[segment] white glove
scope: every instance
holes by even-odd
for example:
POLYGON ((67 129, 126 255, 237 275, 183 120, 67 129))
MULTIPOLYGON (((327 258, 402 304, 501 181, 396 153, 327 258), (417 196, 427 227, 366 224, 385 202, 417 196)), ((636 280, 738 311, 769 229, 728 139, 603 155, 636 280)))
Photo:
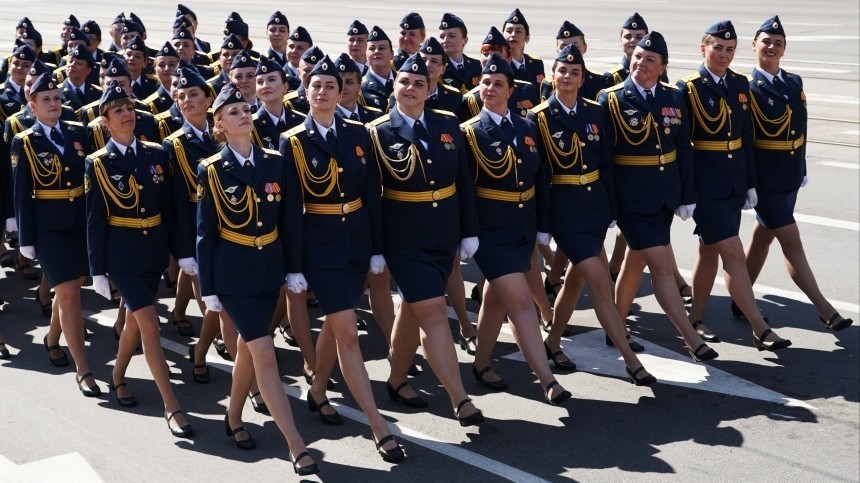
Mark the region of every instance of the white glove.
POLYGON ((617 223, 617 220, 612 220, 609 225, 608 228, 608 229, 612 229, 616 227, 617 223))
POLYGON ((107 277, 103 275, 97 275, 92 277, 93 279, 93 287, 96 292, 104 297, 109 300, 112 300, 111 288, 107 277))
POLYGON ((12 233, 18 231, 16 220, 15 218, 9 218, 5 220, 5 231, 8 233, 12 233))
POLYGON ((198 270, 198 264, 192 256, 187 258, 180 258, 177 262, 182 271, 188 275, 193 276, 197 274, 198 270))
POLYGON ((461 260, 466 260, 472 257, 477 251, 479 247, 479 241, 477 237, 468 237, 462 239, 459 248, 459 254, 461 260))
POLYGON ((537 232, 537 236, 536 240, 538 244, 542 245, 547 246, 549 245, 551 240, 551 236, 549 233, 541 232, 537 232))
POLYGON ((692 204, 688 205, 682 205, 678 207, 675 211, 675 215, 679 217, 684 221, 692 217, 696 206, 696 204, 692 204))
POLYGON ((292 292, 298 294, 308 289, 308 284, 305 278, 302 273, 294 273, 288 274, 286 280, 288 289, 292 292))
POLYGON ((20 246, 19 249, 21 255, 28 259, 34 260, 36 257, 35 251, 35 247, 33 246, 20 246))
POLYGON ((755 187, 747 190, 746 199, 742 209, 746 210, 753 209, 757 204, 758 199, 757 194, 755 187))
POLYGON ((207 310, 213 312, 218 312, 222 311, 222 306, 220 300, 217 295, 209 295, 207 296, 203 296, 202 299, 204 303, 207 310))
POLYGON ((808 175, 807 177, 806 174, 803 178, 803 179, 800 186, 803 187, 807 186, 807 185, 809 181, 808 175))
POLYGON ((379 274, 383 273, 386 263, 384 256, 380 254, 381 255, 373 255, 370 260, 370 270, 372 274, 379 274))

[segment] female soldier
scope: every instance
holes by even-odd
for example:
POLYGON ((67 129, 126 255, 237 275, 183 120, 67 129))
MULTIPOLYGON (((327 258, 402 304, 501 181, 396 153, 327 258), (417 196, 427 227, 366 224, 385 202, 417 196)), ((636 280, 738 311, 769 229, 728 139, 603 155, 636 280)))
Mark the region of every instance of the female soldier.
MULTIPOLYGON (((15 136, 11 142, 11 164, 13 168, 14 203, 19 232, 20 251, 27 258, 34 259, 38 256, 44 273, 55 292, 60 324, 77 368, 77 380, 80 391, 87 397, 99 396, 101 392, 90 371, 84 344, 84 329, 80 300, 80 290, 87 273, 85 204, 83 181, 86 134, 82 124, 60 120, 62 110, 60 90, 48 74, 40 74, 29 90, 29 105, 37 120, 33 127, 15 136)), ((47 334, 43 343, 49 352, 58 346, 49 346, 47 334)))
POLYGON ((376 406, 358 343, 355 308, 362 293, 369 265, 374 273, 381 272, 385 262, 382 255, 381 212, 378 181, 366 164, 371 142, 361 124, 337 118, 335 112, 343 81, 329 56, 324 56, 309 73, 307 83, 309 113, 303 124, 288 131, 282 136, 280 149, 287 166, 287 191, 297 195, 286 200, 291 230, 289 234, 288 287, 294 294, 306 290, 309 282, 313 287, 325 320, 317 342, 316 375, 306 398, 310 412, 319 411, 324 424, 343 424, 337 412, 323 413, 323 408, 330 406, 325 396, 328 379, 337 357, 346 383, 369 420, 378 452, 385 461, 396 462, 405 458, 405 454, 394 438, 376 406))
POLYGON ((416 395, 406 382, 409 366, 418 345, 420 327, 421 340, 428 362, 448 393, 458 421, 464 426, 483 423, 483 416, 466 395, 458 369, 456 353, 452 345, 444 295, 446 281, 451 271, 459 242, 461 259, 471 258, 477 246, 478 227, 473 195, 456 118, 449 113, 424 109, 429 87, 429 72, 420 54, 412 54, 402 65, 395 79, 395 106, 389 113, 369 125, 383 188, 385 257, 403 298, 392 332, 391 370, 387 386, 390 400, 401 400, 412 407, 426 407, 427 403, 416 395))
POLYGON ((674 260, 669 243, 673 211, 684 221, 694 213, 696 197, 692 176, 689 119, 680 92, 673 86, 658 81, 668 64, 668 49, 661 33, 652 32, 641 40, 632 55, 631 74, 625 81, 601 92, 599 101, 612 128, 607 127, 605 134, 613 151, 615 191, 619 209, 618 224, 631 250, 638 251, 641 257, 628 257, 616 288, 616 307, 620 316, 625 316, 639 287, 645 264, 649 266, 655 296, 666 314, 681 334, 692 358, 697 361, 714 359, 719 355, 703 342, 701 337, 691 326, 672 274, 674 260))
MULTIPOLYGON (((233 437, 240 449, 252 449, 256 444, 241 423, 241 413, 245 398, 256 374, 264 400, 288 444, 290 460, 296 473, 303 475, 315 474, 320 470, 306 450, 303 440, 295 426, 288 399, 279 378, 273 343, 268 327, 285 274, 284 262, 288 254, 286 243, 282 239, 288 221, 280 187, 286 187, 284 164, 277 152, 263 149, 252 144, 250 134, 254 130, 251 109, 236 86, 231 83, 224 87, 213 104, 215 139, 226 144, 218 153, 200 164, 198 168, 197 257, 200 263, 200 290, 208 311, 219 312, 223 309, 229 316, 238 332, 231 396, 225 419, 225 434, 233 437)), ((299 196, 289 191, 282 195, 299 196)))
POLYGON ((701 51, 704 61, 698 72, 679 80, 677 84, 685 98, 687 109, 691 114, 694 178, 698 201, 694 216, 699 237, 699 250, 693 273, 693 300, 690 318, 704 341, 719 342, 719 338, 708 331, 702 320, 721 258, 727 287, 734 300, 738 301, 753 328, 754 346, 761 350, 773 351, 791 345, 790 341, 781 339, 771 331, 758 310, 745 264, 743 248, 738 235, 742 206, 748 209, 756 206, 756 174, 753 162, 753 124, 748 110, 749 88, 745 75, 736 73, 729 68, 737 45, 737 36, 731 21, 721 21, 708 28, 702 40, 701 51))
MULTIPOLYGON (((612 340, 624 359, 630 382, 639 385, 649 385, 657 380, 647 372, 627 343, 623 343, 626 335, 623 324, 614 308, 612 286, 603 245, 608 227, 614 226, 618 216, 612 176, 611 152, 605 132, 604 115, 598 104, 579 95, 579 89, 583 84, 587 72, 583 57, 575 45, 569 45, 561 50, 555 60, 552 72, 552 80, 555 90, 548 100, 537 107, 528 115, 537 125, 541 134, 543 153, 551 177, 549 228, 561 251, 570 257, 574 271, 589 284, 598 318, 608 337, 612 340)), ((565 304, 566 300, 579 295, 565 284, 555 302, 555 316, 559 323, 552 326, 545 342, 547 355, 558 369, 568 371, 576 367, 560 350, 560 341, 566 322, 572 314, 575 305, 565 304)))
POLYGON ((548 181, 537 145, 537 129, 533 123, 511 114, 507 104, 514 87, 514 74, 507 60, 493 53, 486 61, 478 87, 483 105, 479 116, 462 125, 468 145, 469 166, 475 185, 476 203, 481 228, 480 247, 475 254, 475 260, 488 282, 485 286, 477 326, 477 349, 472 370, 476 379, 494 390, 503 390, 508 386, 490 367, 492 352, 505 316, 509 317, 518 346, 543 387, 546 400, 552 404, 560 404, 572 396, 554 379, 541 349, 540 330, 525 275, 529 268, 537 236, 541 244, 549 244, 547 211, 548 205, 548 181))
POLYGON ((109 277, 121 294, 129 313, 120 339, 116 363, 108 386, 117 393, 117 402, 124 407, 136 406, 136 400, 124 381, 125 373, 138 341, 142 341, 144 355, 163 399, 165 408, 164 416, 172 435, 179 437, 189 437, 193 434, 171 386, 168 370, 160 340, 158 317, 154 305, 161 274, 167 266, 169 247, 184 270, 194 270, 193 253, 182 245, 168 246, 181 231, 170 207, 171 198, 182 194, 182 187, 160 145, 139 141, 134 134, 136 114, 133 101, 120 83, 111 82, 105 90, 99 105, 102 121, 112 137, 104 147, 88 156, 85 179, 89 264, 95 291, 111 300, 109 277))
MULTIPOLYGON (((821 293, 805 255, 796 221, 793 215, 798 190, 807 184, 805 157, 805 142, 807 127, 806 99, 800 76, 781 69, 780 63, 786 47, 785 31, 777 15, 764 22, 756 33, 753 43, 757 64, 750 81, 751 105, 755 131, 755 155, 758 178, 758 203, 755 207, 757 215, 752 237, 746 249, 746 265, 753 284, 760 273, 774 238, 778 240, 783 252, 789 272, 794 282, 807 296, 815 306, 822 324, 834 331, 843 330, 853 323, 852 319, 843 318, 821 293)), ((733 305, 733 312, 736 316, 747 310, 737 310, 733 305)))

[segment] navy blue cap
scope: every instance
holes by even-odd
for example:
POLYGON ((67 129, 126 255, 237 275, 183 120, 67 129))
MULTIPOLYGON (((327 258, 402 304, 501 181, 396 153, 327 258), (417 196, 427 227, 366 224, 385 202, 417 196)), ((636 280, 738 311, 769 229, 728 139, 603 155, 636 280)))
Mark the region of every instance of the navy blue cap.
POLYGON ((85 61, 91 67, 95 66, 95 61, 93 58, 91 53, 85 48, 81 46, 77 46, 68 53, 70 59, 76 59, 85 61))
POLYGON ((124 23, 124 22, 126 18, 124 12, 120 12, 117 16, 116 15, 112 21, 111 20, 111 25, 117 24, 120 23, 124 23))
POLYGON ((442 30, 452 28, 464 28, 466 27, 465 23, 462 18, 452 13, 444 13, 440 22, 439 29, 442 30))
POLYGON ((182 4, 177 4, 176 16, 190 16, 196 19, 196 15, 191 9, 186 6, 182 4))
POLYGON ((309 33, 303 26, 298 26, 292 30, 290 34, 290 38, 294 41, 299 41, 306 42, 312 44, 313 42, 311 37, 309 33))
POLYGON ((510 14, 504 22, 504 24, 514 24, 523 26, 527 36, 529 33, 529 26, 525 18, 521 12, 517 7, 510 14))
POLYGON ((179 84, 178 88, 182 88, 201 87, 207 95, 210 91, 205 80, 199 73, 196 68, 186 66, 181 68, 176 69, 175 73, 178 73, 177 77, 179 78, 179 84))
POLYGON ((350 25, 347 32, 347 35, 369 35, 369 31, 363 23, 356 19, 350 25))
POLYGON ((631 16, 627 18, 622 26, 622 28, 629 30, 642 30, 649 31, 648 27, 645 21, 638 13, 639 12, 634 12, 631 16))
POLYGON ((92 20, 88 20, 82 24, 81 30, 87 34, 93 35, 101 37, 102 33, 100 27, 96 21, 92 20))
POLYGON ((444 49, 443 49, 441 44, 435 37, 431 36, 422 43, 420 47, 419 52, 426 54, 433 55, 445 55, 444 49))
POLYGON ((73 26, 69 34, 69 40, 82 41, 88 46, 90 45, 90 40, 88 35, 81 29, 73 26))
POLYGON ((142 34, 144 31, 143 27, 139 24, 128 18, 123 20, 123 24, 122 33, 136 32, 142 34))
POLYGON ((35 60, 32 65, 28 72, 28 76, 38 76, 44 73, 52 74, 52 69, 48 67, 45 63, 40 60, 35 60))
POLYGON ((223 31, 224 35, 228 35, 233 34, 241 36, 247 37, 249 32, 249 28, 248 24, 243 21, 239 20, 232 20, 225 23, 225 27, 223 31))
POLYGON ((132 77, 128 70, 126 63, 118 58, 114 58, 110 63, 107 68, 105 73, 105 77, 132 77))
POLYGON ((51 77, 49 73, 43 73, 36 78, 32 84, 30 88, 30 93, 31 99, 34 94, 47 91, 55 90, 59 89, 56 83, 51 77))
POLYGON ((191 71, 195 72, 199 74, 199 70, 197 66, 191 62, 187 61, 181 58, 178 63, 176 68, 171 76, 179 77, 182 69, 187 69, 191 71))
POLYGON ((267 22, 267 26, 273 24, 286 26, 289 30, 289 22, 287 18, 281 11, 276 11, 272 14, 271 14, 267 22))
POLYGON ((193 26, 193 24, 190 19, 186 17, 181 15, 176 17, 173 22, 172 27, 174 29, 179 29, 183 28, 187 29, 193 26))
POLYGON ((222 108, 235 103, 247 103, 238 89, 236 85, 231 82, 224 85, 213 103, 212 108, 213 114, 218 112, 222 108))
POLYGON ((409 56, 404 62, 398 70, 398 72, 405 72, 405 73, 421 75, 429 77, 429 72, 422 56, 416 53, 409 56))
POLYGON ((233 21, 238 21, 243 22, 243 19, 240 14, 234 11, 229 14, 224 23, 228 22, 233 21))
POLYGON ((63 21, 63 25, 67 26, 71 26, 76 28, 80 28, 81 25, 77 18, 72 14, 71 14, 63 21))
POLYGON ((233 34, 231 34, 225 37, 220 47, 222 49, 230 49, 234 50, 239 49, 239 50, 243 49, 243 45, 241 41, 238 37, 233 34))
POLYGON ((129 14, 129 18, 134 22, 140 26, 141 30, 141 32, 145 33, 146 32, 146 28, 141 18, 131 11, 129 14))
POLYGON ((124 64, 125 62, 123 58, 118 53, 110 51, 106 51, 102 53, 102 57, 99 63, 101 69, 107 69, 112 61, 117 60, 124 64))
POLYGON ((500 31, 494 26, 492 26, 488 34, 484 38, 481 45, 490 45, 509 46, 509 44, 500 31))
POLYGON ((32 27, 33 26, 32 21, 26 16, 21 19, 20 19, 16 25, 16 29, 32 27))
POLYGON ((659 32, 655 31, 646 35, 646 36, 636 45, 644 50, 662 55, 668 61, 668 47, 664 38, 659 32))
POLYGON ((231 69, 252 67, 256 69, 256 63, 251 57, 245 50, 242 50, 233 57, 231 65, 231 69))
POLYGON ((387 35, 381 28, 377 26, 373 26, 370 31, 368 41, 386 41, 391 42, 389 37, 387 35))
POLYGON ((579 28, 569 21, 565 20, 559 29, 556 38, 558 40, 566 39, 579 36, 584 36, 584 34, 579 28))
POLYGON ((190 31, 187 27, 179 27, 174 33, 171 40, 188 40, 193 42, 194 38, 190 31))
POLYGON ((255 75, 258 76, 267 74, 279 71, 283 72, 282 66, 276 62, 262 55, 256 67, 255 75))
POLYGON ((704 33, 713 36, 713 37, 728 40, 737 40, 737 35, 734 26, 730 20, 723 20, 710 26, 704 33))
POLYGON ((163 46, 159 50, 155 56, 156 57, 172 57, 179 58, 179 54, 170 42, 165 42, 163 46))
POLYGON ((42 44, 42 36, 34 27, 30 26, 25 28, 25 31, 21 34, 21 38, 26 39, 30 39, 36 42, 37 46, 42 44))
POLYGON ((362 73, 358 66, 347 53, 343 53, 334 60, 334 64, 340 74, 351 72, 355 72, 361 75, 362 73))
POLYGON ((107 102, 130 97, 122 86, 116 81, 110 81, 105 88, 99 102, 100 109, 107 102))
POLYGON ((126 50, 141 51, 145 57, 148 53, 145 43, 141 37, 136 35, 129 40, 126 46, 126 50))
POLYGON ((318 46, 315 45, 305 51, 301 56, 301 60, 311 64, 315 64, 324 58, 324 54, 318 46))
POLYGON ((777 14, 764 21, 761 25, 756 33, 756 37, 760 33, 766 33, 770 35, 780 35, 784 37, 786 36, 783 26, 777 14))
POLYGON ((342 82, 343 82, 338 69, 329 57, 325 55, 316 63, 314 67, 308 75, 308 79, 318 75, 325 75, 335 77, 340 89, 342 89, 342 82))
POLYGON ((422 17, 418 13, 414 12, 410 12, 403 17, 400 22, 398 26, 402 29, 409 30, 421 29, 425 28, 425 26, 422 17))
POLYGON ((555 59, 556 61, 568 64, 577 64, 582 65, 585 69, 585 64, 584 59, 581 53, 577 47, 573 44, 569 44, 564 47, 558 54, 555 59))
POLYGON ((497 53, 492 53, 487 59, 482 70, 482 74, 504 74, 513 77, 514 73, 512 68, 510 62, 506 60, 497 53))
POLYGON ((25 43, 14 50, 12 56, 17 59, 27 61, 34 62, 37 58, 36 52, 30 45, 25 43))

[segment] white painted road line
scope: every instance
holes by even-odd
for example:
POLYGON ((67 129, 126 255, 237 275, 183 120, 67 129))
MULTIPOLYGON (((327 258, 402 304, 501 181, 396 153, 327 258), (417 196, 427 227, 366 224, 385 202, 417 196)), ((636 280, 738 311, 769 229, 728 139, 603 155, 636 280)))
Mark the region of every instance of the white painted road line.
POLYGON ((851 163, 825 161, 815 163, 819 165, 834 167, 852 169, 856 170, 860 170, 860 165, 851 163))
MULTIPOLYGON (((794 216, 797 222, 843 229, 854 231, 860 231, 860 223, 823 217, 795 213, 794 216)), ((756 212, 753 210, 743 210, 742 213, 751 216, 755 216, 756 212)))
POLYGON ((30 483, 37 482, 51 482, 60 481, 72 483, 94 483, 103 481, 85 459, 78 453, 69 453, 69 454, 57 456, 16 466, 3 465, 0 471, 0 481, 8 483, 26 482, 30 483))

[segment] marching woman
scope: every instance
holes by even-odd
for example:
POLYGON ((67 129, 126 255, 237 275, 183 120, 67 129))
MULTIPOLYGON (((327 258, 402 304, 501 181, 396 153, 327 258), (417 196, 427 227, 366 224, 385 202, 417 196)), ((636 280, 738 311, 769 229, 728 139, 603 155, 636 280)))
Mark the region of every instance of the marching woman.
POLYGON ((178 437, 191 437, 193 433, 174 393, 160 338, 158 318, 154 304, 161 275, 167 266, 170 247, 183 269, 190 270, 194 268, 193 252, 178 244, 172 247, 176 234, 182 233, 170 204, 173 197, 181 196, 183 189, 160 145, 141 141, 134 134, 136 115, 133 100, 118 82, 110 82, 99 103, 101 118, 111 137, 104 147, 88 156, 85 179, 89 266, 96 292, 111 300, 111 282, 117 287, 128 310, 128 316, 120 338, 116 363, 110 381, 110 388, 116 392, 117 402, 124 407, 134 407, 137 402, 124 380, 127 367, 140 339, 146 360, 163 400, 165 409, 164 417, 172 434, 178 437))
MULTIPOLYGON (((549 229, 560 249, 571 261, 571 269, 589 285, 596 314, 608 337, 618 349, 624 360, 630 382, 639 385, 648 385, 657 381, 644 368, 625 340, 624 324, 615 309, 610 276, 603 246, 607 230, 615 225, 618 215, 613 186, 611 152, 605 132, 604 114, 599 105, 578 95, 587 73, 583 57, 576 45, 568 45, 558 53, 552 71, 553 94, 530 113, 528 118, 538 126, 545 162, 551 178, 549 217, 549 229)), ((546 355, 559 370, 570 371, 577 367, 561 352, 560 339, 576 304, 566 304, 567 299, 578 298, 579 292, 564 284, 555 302, 556 324, 552 325, 545 342, 546 355)))
MULTIPOLYGON (((86 206, 83 187, 86 133, 82 125, 75 122, 61 121, 62 103, 59 87, 48 74, 41 74, 30 88, 28 105, 37 119, 33 126, 15 136, 11 141, 11 165, 13 169, 14 203, 19 232, 20 252, 29 259, 39 258, 43 271, 56 295, 55 304, 58 310, 59 321, 77 370, 76 378, 80 391, 87 397, 99 396, 101 392, 90 371, 85 351, 83 322, 80 298, 80 290, 88 272, 86 241, 86 206)), ((49 352, 59 347, 49 344, 47 334, 44 340, 45 347, 49 352)))
POLYGON ((613 156, 613 176, 619 212, 618 225, 634 255, 627 258, 616 285, 616 310, 622 318, 627 314, 640 284, 645 265, 649 266, 654 293, 660 306, 682 336, 691 357, 697 362, 718 358, 717 352, 707 346, 691 325, 673 277, 674 258, 669 244, 673 212, 683 220, 690 218, 695 210, 696 195, 692 169, 689 115, 680 92, 676 87, 659 81, 668 64, 668 48, 662 35, 652 31, 638 43, 632 55, 629 77, 623 82, 601 92, 599 98, 608 125, 605 131, 613 156))
POLYGON ((774 351, 792 345, 789 340, 781 339, 770 329, 758 310, 745 262, 743 246, 738 235, 742 208, 755 208, 757 201, 753 138, 753 123, 749 110, 749 85, 745 75, 736 73, 729 68, 738 40, 731 21, 721 21, 708 28, 702 40, 701 49, 704 62, 697 72, 678 81, 677 85, 684 96, 690 115, 694 178, 698 201, 693 217, 697 225, 696 231, 699 236, 698 256, 693 271, 693 300, 690 315, 694 327, 706 342, 719 342, 719 338, 708 330, 702 320, 721 259, 727 287, 731 295, 746 316, 753 329, 753 345, 760 350, 774 351))
POLYGON ((407 375, 420 338, 428 363, 446 390, 458 421, 463 426, 480 424, 484 419, 482 413, 472 404, 463 387, 449 325, 444 291, 458 250, 462 259, 469 259, 477 248, 478 227, 473 194, 457 119, 451 113, 424 108, 429 90, 429 73, 421 54, 413 54, 406 59, 397 74, 394 84, 395 104, 388 115, 371 122, 369 127, 383 188, 385 259, 403 297, 392 331, 391 373, 386 385, 391 401, 399 400, 412 407, 426 407, 428 402, 418 397, 407 381, 407 375))
POLYGON ((225 144, 220 152, 201 163, 198 168, 197 254, 201 295, 208 311, 227 313, 238 333, 230 401, 225 418, 225 432, 228 437, 232 436, 240 449, 252 449, 256 446, 252 437, 240 422, 244 402, 255 376, 264 400, 279 429, 287 440, 290 460, 297 475, 316 474, 320 469, 310 456, 295 425, 287 396, 279 377, 273 342, 268 328, 285 276, 285 262, 288 252, 285 240, 288 219, 283 196, 298 196, 298 192, 282 191, 286 186, 285 165, 278 153, 252 145, 250 135, 254 128, 251 109, 236 86, 232 83, 225 85, 213 104, 215 139, 225 144))
POLYGON ((382 226, 379 182, 369 161, 370 141, 363 124, 334 116, 343 85, 338 69, 328 56, 323 56, 311 70, 307 79, 307 98, 310 108, 305 122, 282 135, 280 149, 286 164, 287 209, 290 229, 288 236, 289 256, 287 260, 289 290, 296 294, 307 290, 308 283, 313 287, 325 320, 316 345, 316 375, 307 394, 308 410, 319 413, 324 424, 338 425, 344 423, 325 397, 329 377, 337 358, 346 383, 370 423, 377 450, 385 461, 396 462, 404 459, 405 455, 376 406, 358 342, 355 308, 363 291, 368 268, 379 274, 386 264, 382 254, 382 226))
POLYGON ((508 100, 514 89, 514 74, 509 61, 493 53, 486 61, 478 87, 483 106, 478 116, 464 123, 462 127, 468 146, 468 163, 475 186, 476 205, 481 228, 480 247, 475 254, 475 260, 488 282, 485 286, 477 326, 477 349, 472 369, 476 379, 494 390, 503 390, 508 386, 490 367, 493 349, 504 319, 508 316, 517 343, 529 365, 540 381, 546 400, 555 406, 572 397, 555 379, 544 356, 539 324, 525 275, 529 270, 536 241, 544 245, 549 244, 548 209, 549 182, 537 143, 538 132, 534 123, 512 114, 508 107, 508 100))
MULTIPOLYGON (((808 183, 806 168, 806 147, 807 117, 806 98, 801 77, 782 69, 780 64, 786 48, 786 35, 779 17, 775 16, 762 23, 754 38, 753 45, 757 63, 750 82, 751 106, 755 132, 755 158, 758 177, 758 203, 755 208, 757 216, 751 239, 746 249, 746 264, 752 283, 758 278, 774 238, 780 244, 790 276, 794 282, 812 302, 816 309, 821 323, 830 330, 841 331, 853 323, 852 319, 842 317, 820 291, 806 256, 800 236, 799 229, 793 214, 798 191, 808 183)), ((733 313, 737 316, 748 313, 732 305, 733 313)))

